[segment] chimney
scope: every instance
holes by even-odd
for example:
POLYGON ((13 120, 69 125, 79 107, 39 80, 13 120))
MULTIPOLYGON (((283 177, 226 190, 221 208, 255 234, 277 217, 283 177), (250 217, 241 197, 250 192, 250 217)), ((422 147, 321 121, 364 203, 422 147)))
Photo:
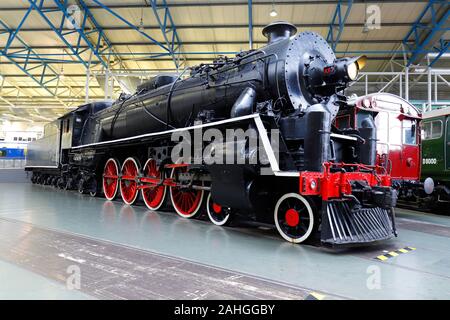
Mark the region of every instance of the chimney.
POLYGON ((277 21, 271 23, 264 27, 262 32, 264 36, 268 38, 268 44, 269 44, 288 38, 292 36, 297 32, 297 28, 292 24, 285 21, 277 21))

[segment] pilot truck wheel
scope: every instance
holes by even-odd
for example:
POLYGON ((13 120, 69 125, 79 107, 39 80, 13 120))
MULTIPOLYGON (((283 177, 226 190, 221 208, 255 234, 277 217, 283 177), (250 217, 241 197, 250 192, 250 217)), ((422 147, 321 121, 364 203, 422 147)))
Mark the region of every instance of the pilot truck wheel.
POLYGON ((275 206, 274 213, 274 221, 277 229, 281 236, 286 240, 293 243, 301 243, 309 238, 313 231, 315 222, 314 217, 313 210, 309 202, 302 196, 296 193, 287 193, 280 197, 275 206))
POLYGON ((221 226, 228 225, 231 223, 232 219, 232 209, 218 204, 213 202, 212 198, 211 193, 209 193, 207 198, 207 202, 206 204, 208 216, 211 222, 216 225, 221 226))

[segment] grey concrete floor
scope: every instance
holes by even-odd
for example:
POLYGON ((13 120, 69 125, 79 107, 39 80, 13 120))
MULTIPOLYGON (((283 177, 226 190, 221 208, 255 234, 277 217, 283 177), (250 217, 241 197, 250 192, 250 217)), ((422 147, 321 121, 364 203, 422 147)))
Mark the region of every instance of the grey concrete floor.
POLYGON ((23 298, 162 298, 209 299, 213 298, 302 299, 312 292, 318 292, 331 299, 450 299, 450 217, 397 209, 399 237, 379 245, 365 248, 333 250, 306 245, 293 245, 283 241, 275 231, 256 228, 223 228, 214 226, 207 221, 185 220, 170 212, 151 212, 142 205, 129 207, 118 201, 113 202, 29 183, 13 183, 0 177, 0 281, 0 298, 15 298, 23 294, 23 298), (68 275, 66 271, 71 264, 81 267, 81 290, 68 290, 66 284, 68 275), (375 257, 406 247, 412 247, 416 249, 382 261, 375 257), (32 289, 33 294, 25 294, 32 289))

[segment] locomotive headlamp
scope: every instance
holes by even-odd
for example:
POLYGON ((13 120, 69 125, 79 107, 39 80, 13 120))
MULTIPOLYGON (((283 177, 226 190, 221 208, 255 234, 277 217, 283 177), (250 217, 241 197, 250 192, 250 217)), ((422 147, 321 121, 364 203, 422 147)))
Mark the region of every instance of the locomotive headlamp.
POLYGON ((361 56, 353 58, 347 59, 346 58, 347 62, 346 69, 348 78, 353 81, 356 80, 358 74, 361 69, 365 67, 366 61, 366 56, 361 56))
POLYGON ((348 65, 347 66, 347 73, 348 77, 352 80, 355 80, 357 78, 358 72, 358 67, 356 63, 352 63, 348 65))
POLYGON ((361 56, 359 57, 338 59, 335 63, 336 69, 336 73, 337 79, 345 82, 354 81, 357 77, 360 70, 365 66, 366 60, 366 56, 361 56))
POLYGON ((357 77, 360 70, 365 66, 366 56, 362 56, 358 57, 337 59, 331 64, 327 63, 324 59, 318 58, 312 58, 310 62, 305 69, 305 74, 309 88, 314 94, 325 95, 329 95, 346 87, 349 82, 356 80, 357 77))

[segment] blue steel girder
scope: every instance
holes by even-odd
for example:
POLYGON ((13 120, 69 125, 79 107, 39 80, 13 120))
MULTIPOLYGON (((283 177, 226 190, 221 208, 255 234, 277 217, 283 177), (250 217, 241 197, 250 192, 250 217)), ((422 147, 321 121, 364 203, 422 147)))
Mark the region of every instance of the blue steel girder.
POLYGON ((439 39, 438 45, 437 45, 433 47, 437 53, 437 54, 429 63, 430 68, 436 61, 438 61, 441 56, 448 51, 450 43, 450 40, 439 39))
POLYGON ((336 50, 336 47, 342 35, 343 30, 345 26, 346 21, 350 13, 353 2, 353 0, 339 0, 337 5, 331 22, 329 28, 328 34, 326 40, 331 46, 333 50, 336 50), (337 28, 337 30, 334 29, 337 28))
POLYGON ((56 9, 52 8, 47 10, 44 5, 46 0, 28 0, 30 7, 34 10, 46 21, 50 28, 54 31, 76 58, 81 63, 88 69, 88 64, 80 55, 88 49, 83 49, 81 51, 79 47, 75 47, 71 44, 67 38, 67 36, 76 32, 82 26, 83 27, 82 32, 84 32, 84 30, 86 19, 85 15, 82 21, 81 26, 74 24, 74 29, 68 31, 64 31, 64 27, 66 16, 63 14, 62 18, 58 27, 52 21, 47 15, 53 13, 62 11, 60 8, 56 9))
POLYGON ((57 9, 45 9, 46 0, 29 0, 31 5, 47 23, 50 27, 60 38, 71 52, 74 57, 88 69, 89 64, 81 55, 89 52, 95 56, 100 64, 105 68, 109 70, 109 61, 112 56, 120 61, 122 60, 114 53, 111 43, 100 26, 83 0, 78 1, 80 7, 80 17, 79 21, 73 18, 68 11, 69 7, 68 0, 61 1, 55 0, 46 1, 56 4, 57 9), (62 13, 59 24, 55 25, 47 14, 57 12, 62 13), (77 34, 76 43, 74 46, 67 36, 77 34), (74 28, 67 31, 64 27, 68 22, 74 28), (88 28, 88 22, 92 25, 88 28), (87 46, 81 46, 84 42, 87 46))
POLYGON ((9 27, 6 23, 0 20, 0 34, 7 34, 8 38, 4 47, 0 49, 0 56, 4 57, 35 82, 43 89, 65 106, 68 106, 57 97, 57 93, 58 85, 53 89, 48 88, 47 84, 54 81, 59 81, 59 73, 49 64, 61 61, 58 60, 43 58, 21 38, 18 34, 23 25, 31 12, 31 8, 29 8, 19 23, 17 28, 14 30, 9 27), (23 49, 17 49, 13 52, 11 52, 10 47, 14 41, 19 42, 23 49), (39 64, 31 63, 37 61, 39 62, 39 64))
POLYGON ((136 25, 132 23, 123 17, 115 11, 111 9, 100 1, 98 0, 92 0, 92 2, 98 5, 98 6, 106 11, 116 18, 123 22, 124 23, 129 27, 134 30, 138 32, 144 37, 161 48, 165 51, 170 53, 171 49, 162 43, 158 41, 149 35, 145 32, 140 30, 139 29, 136 25))
POLYGON ((161 31, 167 47, 177 70, 184 62, 180 59, 183 57, 181 49, 182 45, 181 41, 168 6, 165 0, 150 0, 150 4, 161 31))
MULTIPOLYGON (((109 62, 112 56, 121 63, 121 67, 123 67, 121 58, 114 52, 113 47, 111 41, 107 37, 102 27, 97 21, 93 15, 91 11, 85 3, 84 0, 78 0, 83 9, 85 14, 89 19, 94 28, 88 32, 83 32, 87 35, 92 36, 96 39, 95 46, 89 43, 88 44, 93 52, 97 57, 101 61, 103 61, 100 56, 104 56, 105 52, 107 52, 107 58, 109 62)), ((78 46, 80 45, 80 39, 79 37, 78 46)), ((65 15, 68 13, 66 11, 65 15)))
POLYGON ((432 66, 448 49, 449 45, 449 41, 443 38, 446 32, 450 30, 450 13, 448 0, 430 0, 421 13, 409 32, 403 40, 404 47, 411 52, 406 66, 408 66, 421 60, 424 55, 428 53, 437 53, 436 57, 430 61, 429 66, 432 66))

